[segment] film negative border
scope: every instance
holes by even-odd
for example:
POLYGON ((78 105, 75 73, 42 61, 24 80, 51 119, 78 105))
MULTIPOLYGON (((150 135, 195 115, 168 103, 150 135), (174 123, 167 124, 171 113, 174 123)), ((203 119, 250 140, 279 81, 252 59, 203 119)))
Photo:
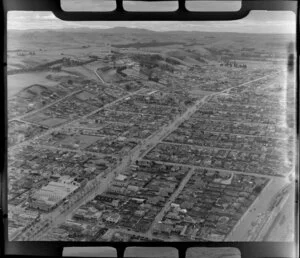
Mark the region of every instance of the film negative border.
MULTIPOLYGON (((24 257, 33 255, 42 256, 61 256, 64 247, 79 246, 109 246, 117 248, 118 252, 118 257, 122 257, 125 248, 131 246, 163 246, 174 247, 178 249, 180 258, 185 257, 185 252, 188 247, 235 247, 240 250, 242 258, 287 257, 287 253, 293 249, 299 248, 294 243, 270 242, 208 242, 160 243, 151 243, 118 243, 96 242, 91 243, 73 242, 7 242, 7 218, 6 183, 7 177, 5 163, 6 165, 6 155, 1 155, 1 199, 0 214, 2 218, 0 228, 1 235, 0 242, 0 247, 1 255, 18 255, 24 257)), ((210 20, 232 20, 244 18, 251 10, 289 10, 297 13, 297 1, 272 0, 268 1, 242 1, 242 7, 239 11, 222 13, 218 12, 191 12, 186 10, 184 1, 179 0, 179 9, 174 12, 163 12, 159 13, 147 12, 125 12, 122 6, 122 0, 117 0, 117 7, 115 11, 98 13, 88 12, 66 12, 61 9, 60 0, 6 0, 1 6, 4 25, 6 24, 6 17, 7 11, 17 10, 32 11, 51 11, 59 18, 63 20, 73 21, 80 20, 93 21, 100 20, 104 21, 121 20, 151 20, 155 21, 164 20, 193 20, 197 21, 210 20)), ((6 116, 6 95, 3 93, 4 98, 2 102, 1 111, 4 119, 6 116)), ((6 153, 6 137, 1 137, 1 149, 2 153, 6 153)), ((4 72, 6 67, 5 58, 3 58, 4 72)), ((5 82, 5 71, 1 79, 5 82)), ((5 26, 1 26, 5 36, 5 26)), ((4 57, 7 50, 4 47, 4 57)), ((299 65, 298 54, 297 56, 297 64, 299 65)), ((298 90, 297 95, 298 102, 299 92, 298 90)), ((299 78, 297 73, 297 83, 299 78)), ((7 133, 5 129, 4 136, 7 133)), ((299 126, 299 121, 296 125, 299 126)))
POLYGON ((240 19, 248 15, 251 10, 284 10, 297 11, 297 1, 291 0, 274 0, 264 1, 252 0, 242 1, 242 6, 239 11, 229 12, 193 12, 186 9, 185 4, 186 0, 177 0, 179 8, 174 12, 161 12, 157 13, 149 12, 129 12, 124 10, 123 5, 123 0, 116 0, 116 10, 109 12, 69 12, 63 11, 60 4, 60 0, 13 0, 9 1, 6 1, 4 8, 7 10, 29 10, 42 11, 51 10, 59 19, 70 21, 80 20, 87 21, 100 21, 125 20, 138 21, 136 20, 145 21, 149 20, 158 21, 168 20, 170 21, 179 20, 183 21, 192 20, 196 21, 223 20, 233 20, 240 19))

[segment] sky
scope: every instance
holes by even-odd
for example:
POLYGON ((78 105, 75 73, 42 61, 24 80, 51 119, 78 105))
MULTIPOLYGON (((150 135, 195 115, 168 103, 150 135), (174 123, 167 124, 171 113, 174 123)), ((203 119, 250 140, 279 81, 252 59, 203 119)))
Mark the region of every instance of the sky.
MULTIPOLYGON (((29 29, 61 29, 86 27, 103 29, 107 29, 115 27, 119 27, 142 28, 157 31, 200 31, 223 32, 254 33, 295 33, 296 29, 296 21, 295 14, 291 12, 277 11, 253 11, 246 17, 240 20, 232 21, 151 21, 95 21, 83 22, 73 21, 63 21, 54 16, 53 12, 36 12, 12 11, 8 13, 7 28, 12 29, 24 30, 29 29)), ((64 10, 75 11, 92 11, 109 10, 114 9, 110 0, 100 2, 96 0, 84 0, 85 5, 81 6, 83 1, 75 0, 65 0, 62 6, 64 10)), ((223 10, 236 10, 240 8, 235 0, 233 5, 228 1, 219 1, 218 6, 222 5, 223 10)), ((174 5, 170 5, 170 2, 160 3, 159 10, 175 10, 174 5)), ((132 2, 128 3, 132 11, 141 6, 132 2)), ((211 10, 213 6, 205 3, 201 5, 207 10, 211 10)), ((155 9, 152 2, 146 6, 150 11, 155 9)), ((196 3, 191 3, 194 10, 196 3)))

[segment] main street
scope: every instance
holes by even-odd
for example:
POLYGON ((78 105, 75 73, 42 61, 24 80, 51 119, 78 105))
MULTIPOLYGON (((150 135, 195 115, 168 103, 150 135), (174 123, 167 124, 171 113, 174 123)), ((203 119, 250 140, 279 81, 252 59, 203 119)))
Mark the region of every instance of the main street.
MULTIPOLYGON (((189 117, 197 108, 199 104, 204 103, 203 98, 187 109, 182 115, 177 117, 171 124, 166 127, 164 127, 157 133, 152 137, 147 138, 143 141, 143 145, 139 145, 134 148, 126 157, 124 157, 118 167, 108 174, 104 181, 103 178, 97 180, 97 183, 93 185, 93 187, 86 191, 87 186, 79 193, 75 195, 69 200, 70 204, 63 211, 59 208, 48 214, 43 216, 43 220, 50 220, 51 222, 48 227, 44 227, 44 228, 36 237, 33 233, 37 231, 31 228, 39 228, 41 224, 37 224, 31 227, 20 235, 21 240, 26 235, 25 239, 35 239, 45 234, 53 227, 66 220, 72 213, 76 209, 89 200, 93 199, 97 194, 100 194, 107 190, 108 187, 115 176, 126 169, 130 163, 138 158, 141 154, 144 149, 144 146, 148 146, 148 150, 152 148, 164 137, 172 131, 174 127, 189 117), (34 232, 31 234, 28 232, 34 232)), ((91 112, 94 113, 99 111, 99 110, 91 112)), ((41 134, 36 139, 41 137, 41 134)), ((129 97, 127 96, 122 98, 129 97)), ((83 117, 79 118, 82 119, 83 117)))
MULTIPOLYGON (((261 175, 259 176, 270 178, 271 180, 261 193, 242 217, 240 220, 226 239, 226 241, 235 241, 238 239, 242 241, 242 239, 247 239, 248 235, 248 230, 251 226, 251 224, 259 213, 262 213, 266 208, 266 204, 270 203, 274 197, 278 192, 286 183, 286 178, 277 178, 273 176, 265 175, 261 175)), ((196 110, 198 108, 205 103, 206 100, 213 96, 221 94, 230 90, 231 89, 240 87, 245 86, 247 87, 251 85, 251 83, 274 75, 272 74, 242 84, 237 86, 232 87, 221 92, 216 93, 208 95, 195 105, 193 107, 183 120, 188 119, 196 110)), ((157 162, 163 164, 168 164, 172 165, 174 164, 188 167, 193 169, 198 166, 188 165, 179 163, 161 162, 157 162)), ((220 171, 229 172, 227 173, 245 174, 253 176, 253 173, 249 173, 234 171, 220 169, 222 170, 220 171)), ((147 150, 144 156, 152 150, 155 146, 147 150)), ((214 170, 216 169, 205 168, 209 170, 214 170)), ((168 207, 167 203, 164 209, 168 207)), ((199 166, 199 168, 204 168, 204 167, 199 166)), ((177 126, 180 124, 178 122, 177 126)))
MULTIPOLYGON (((162 127, 162 129, 152 137, 147 138, 143 143, 143 145, 139 145, 133 149, 130 154, 123 158, 122 162, 104 178, 101 177, 96 179, 95 182, 91 182, 81 191, 75 195, 69 201, 69 203, 66 208, 61 207, 46 215, 42 216, 43 220, 51 221, 47 227, 46 227, 37 234, 35 234, 36 230, 35 228, 40 228, 39 224, 34 225, 24 232, 22 233, 21 240, 28 240, 37 239, 47 233, 50 229, 66 220, 72 213, 76 209, 86 202, 94 198, 96 194, 100 194, 107 190, 107 189, 114 177, 125 169, 131 162, 136 160, 137 158, 151 150, 157 143, 176 128, 180 124, 189 118, 189 117, 212 95, 208 95, 199 100, 186 110, 183 114, 179 116, 169 125, 162 127)), ((124 96, 110 103, 75 120, 68 122, 69 124, 84 118, 116 103, 130 96, 138 93, 141 89, 140 90, 124 96)), ((63 127, 65 124, 55 127, 36 137, 32 140, 28 140, 20 144, 14 146, 11 148, 19 148, 24 145, 29 143, 33 143, 38 139, 53 132, 53 131, 63 127)), ((174 194, 173 199, 180 193, 189 177, 187 177, 174 194)), ((269 76, 265 76, 231 88, 234 88, 250 84, 250 83, 267 77, 269 76)), ((158 221, 163 215, 163 211, 157 215, 155 222, 158 221)), ((164 212, 169 209, 170 202, 168 202, 163 209, 164 212)), ((211 94, 216 95, 222 92, 211 94)), ((187 175, 191 176, 191 172, 187 175)))
MULTIPOLYGON (((42 215, 42 220, 34 225, 30 227, 19 235, 15 236, 14 240, 24 240, 37 239, 45 233, 49 231, 49 229, 53 227, 53 223, 57 224, 59 222, 65 221, 68 216, 70 215, 73 210, 79 207, 87 201, 91 199, 96 195, 105 191, 111 181, 121 168, 124 169, 128 165, 130 160, 128 156, 123 159, 117 168, 106 176, 106 178, 97 178, 96 183, 91 187, 88 185, 78 193, 73 196, 69 201, 72 206, 68 206, 68 207, 62 214, 61 206, 53 211, 53 212, 46 215, 42 215), (45 226, 45 221, 49 222, 49 226, 45 226), (37 235, 36 232, 40 232, 37 235), (44 230, 39 230, 42 228, 44 230)), ((52 128, 43 133, 38 135, 34 138, 13 146, 8 149, 11 150, 20 149, 20 147, 25 146, 29 144, 36 144, 39 139, 50 134, 55 131, 67 125, 63 124, 57 127, 52 128)), ((139 90, 126 95, 98 109, 78 118, 78 119, 67 122, 70 124, 85 118, 98 112, 128 97, 138 93, 143 90, 143 88, 139 90)), ((75 151, 71 149, 59 148, 53 147, 53 149, 60 150, 71 151, 75 151)), ((100 156, 98 153, 88 152, 91 154, 100 156)), ((52 147, 46 146, 44 146, 50 149, 52 147)), ((58 100, 62 102, 62 99, 58 100)))
MULTIPOLYGON (((151 137, 145 140, 143 145, 139 145, 134 148, 131 153, 124 157, 118 167, 109 173, 105 178, 101 177, 97 179, 95 184, 87 190, 86 188, 90 186, 85 187, 85 189, 78 194, 72 197, 69 201, 70 204, 67 207, 63 208, 60 207, 48 214, 43 216, 43 220, 48 219, 51 221, 49 227, 45 227, 43 231, 42 231, 36 236, 33 234, 26 238, 29 239, 36 239, 41 236, 46 234, 50 229, 66 220, 67 218, 71 216, 72 212, 83 204, 92 199, 98 194, 105 192, 110 184, 114 177, 120 173, 125 170, 132 161, 137 159, 141 152, 144 146, 149 146, 150 149, 159 142, 169 131, 173 129, 175 123, 187 115, 190 111, 194 109, 194 105, 186 111, 182 116, 177 118, 173 123, 166 128, 162 128, 162 130, 153 137, 151 137)), ((29 229, 21 235, 24 236, 30 231, 35 232, 35 230, 29 229)), ((39 227, 39 225, 35 225, 32 227, 39 227)))

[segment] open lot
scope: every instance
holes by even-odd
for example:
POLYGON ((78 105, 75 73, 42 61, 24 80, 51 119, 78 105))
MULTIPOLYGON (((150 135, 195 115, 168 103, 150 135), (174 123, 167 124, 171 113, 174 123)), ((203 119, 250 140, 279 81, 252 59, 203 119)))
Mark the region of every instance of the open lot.
POLYGON ((16 74, 12 75, 8 75, 7 82, 7 94, 8 98, 16 94, 25 88, 31 85, 36 84, 40 84, 44 85, 51 86, 57 85, 57 83, 47 79, 46 76, 50 74, 52 74, 48 72, 31 72, 33 73, 16 74))

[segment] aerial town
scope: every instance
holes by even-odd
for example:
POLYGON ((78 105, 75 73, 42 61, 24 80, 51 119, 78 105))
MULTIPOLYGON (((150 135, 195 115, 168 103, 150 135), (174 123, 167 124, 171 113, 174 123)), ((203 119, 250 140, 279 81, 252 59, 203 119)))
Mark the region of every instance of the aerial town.
POLYGON ((186 33, 179 41, 175 32, 160 38, 153 32, 125 28, 127 35, 121 33, 124 28, 103 31, 103 37, 94 43, 84 42, 84 37, 79 32, 77 41, 70 43, 65 39, 60 48, 51 41, 61 32, 51 32, 53 36, 43 34, 45 42, 30 44, 30 38, 17 33, 8 36, 8 41, 24 40, 23 45, 8 50, 8 155, 7 159, 8 173, 9 240, 14 241, 239 241, 292 241, 294 237, 294 220, 292 210, 296 156, 295 147, 295 107, 293 79, 286 67, 286 39, 267 48, 268 43, 275 40, 270 36, 248 36, 234 35, 236 42, 232 49, 224 45, 220 35, 186 33), (257 47, 247 40, 252 37, 257 43, 257 47))

